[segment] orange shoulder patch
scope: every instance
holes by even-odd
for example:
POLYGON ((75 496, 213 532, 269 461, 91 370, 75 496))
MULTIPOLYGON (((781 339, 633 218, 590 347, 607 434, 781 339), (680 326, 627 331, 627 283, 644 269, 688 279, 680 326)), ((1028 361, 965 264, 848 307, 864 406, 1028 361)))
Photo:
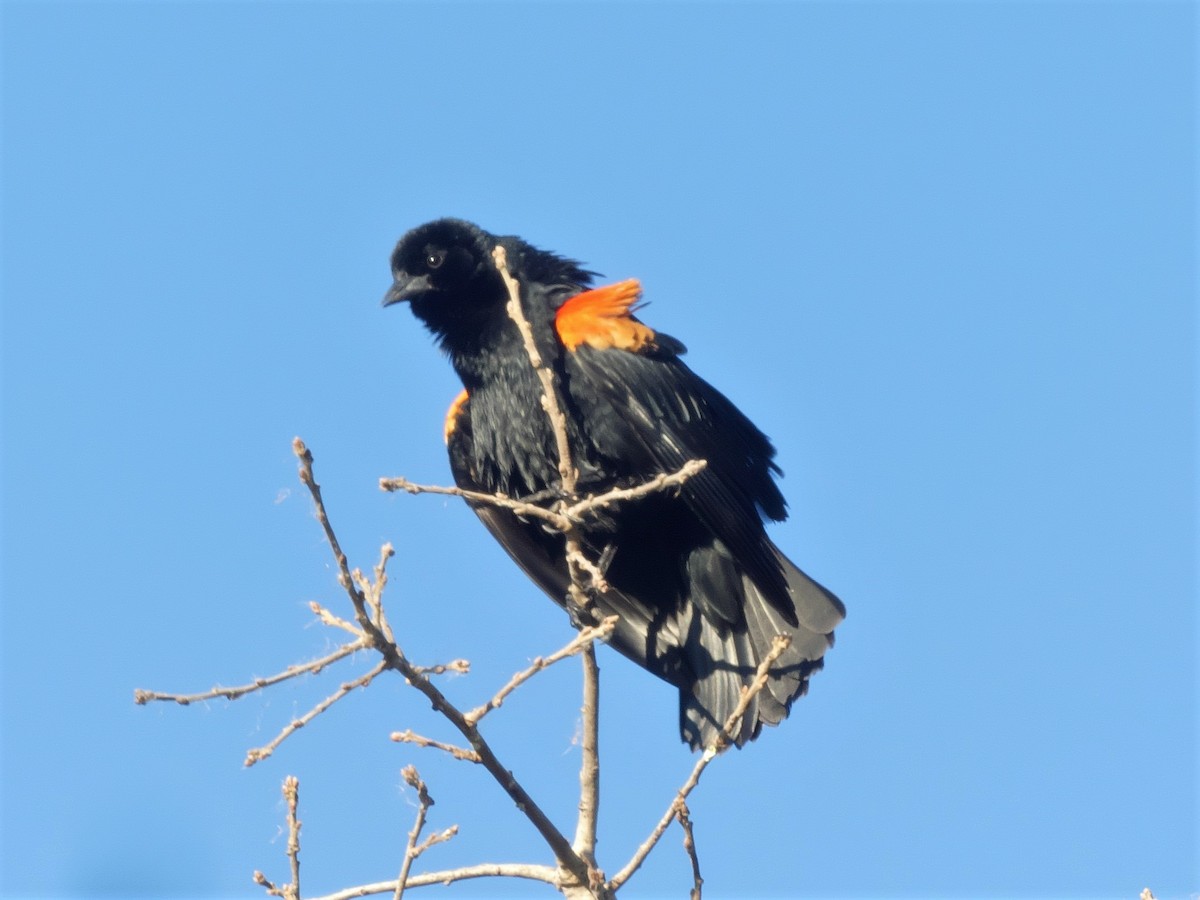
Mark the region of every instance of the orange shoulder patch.
POLYGON ((654 341, 655 331, 632 318, 632 307, 641 296, 640 282, 635 278, 583 292, 567 300, 556 312, 555 325, 559 338, 568 350, 574 350, 583 343, 597 349, 615 348, 636 352, 654 341))
POLYGON ((456 428, 457 424, 457 420, 469 398, 467 390, 463 389, 453 400, 447 412, 444 423, 444 441, 448 444, 451 436, 456 428))

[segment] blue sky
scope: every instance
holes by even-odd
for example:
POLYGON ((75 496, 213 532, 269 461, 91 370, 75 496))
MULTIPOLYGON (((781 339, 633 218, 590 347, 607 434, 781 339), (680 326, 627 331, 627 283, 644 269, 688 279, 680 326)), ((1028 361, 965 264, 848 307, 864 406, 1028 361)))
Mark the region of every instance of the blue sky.
MULTIPOLYGON (((306 894, 394 877, 415 802, 398 771, 415 762, 436 800, 429 827, 462 829, 416 867, 548 859, 534 832, 479 770, 386 740, 398 727, 451 736, 397 677, 349 697, 259 767, 242 769, 243 753, 371 664, 368 659, 234 703, 135 708, 133 688, 192 691, 267 674, 328 651, 339 638, 310 623, 309 600, 344 610, 327 549, 294 474, 291 437, 308 441, 344 548, 364 568, 388 539, 397 546, 388 598, 407 653, 421 663, 469 657, 474 673, 446 683, 452 698, 473 706, 524 663, 570 637, 563 615, 522 577, 459 503, 379 493, 380 475, 447 482, 440 418, 458 388, 450 369, 406 310, 379 308, 395 238, 426 219, 455 214, 583 260, 608 277, 643 280, 649 324, 686 341, 692 363, 776 440, 793 518, 771 532, 788 554, 845 598, 850 613, 826 668, 785 725, 711 767, 692 805, 707 897, 992 897, 1193 897, 1200 889, 1196 858, 1196 7, 1186 3, 357 4, 5 3, 3 7, 3 696, 0 893, 7 897, 254 897, 253 869, 286 881, 279 782, 300 776, 306 894)), ((674 691, 606 650, 603 665, 601 864, 615 872, 661 813, 693 760, 676 736, 674 691)), ((540 676, 488 723, 497 750, 553 815, 568 824, 574 807, 576 666, 540 676)), ((676 831, 621 896, 678 897, 691 881, 676 831)), ((537 896, 537 886, 472 883, 439 890, 446 897, 537 896)))

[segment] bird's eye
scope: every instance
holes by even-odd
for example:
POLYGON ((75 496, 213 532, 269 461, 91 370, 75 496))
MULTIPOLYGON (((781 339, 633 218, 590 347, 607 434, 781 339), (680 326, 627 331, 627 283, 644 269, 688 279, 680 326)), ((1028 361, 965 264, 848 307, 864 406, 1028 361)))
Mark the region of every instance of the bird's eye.
POLYGON ((426 251, 425 260, 426 266, 431 270, 439 268, 444 262, 446 258, 446 251, 442 249, 431 249, 426 251))

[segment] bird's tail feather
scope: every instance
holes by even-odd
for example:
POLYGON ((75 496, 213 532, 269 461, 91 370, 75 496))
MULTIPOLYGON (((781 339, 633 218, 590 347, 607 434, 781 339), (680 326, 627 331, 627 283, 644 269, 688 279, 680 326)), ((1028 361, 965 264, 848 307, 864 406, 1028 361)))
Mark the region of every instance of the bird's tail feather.
POLYGON ((792 642, 771 666, 766 687, 753 699, 732 736, 739 747, 757 736, 763 724, 776 725, 787 716, 792 703, 806 692, 810 675, 822 667, 824 653, 833 643, 833 628, 845 617, 844 605, 831 593, 819 585, 772 547, 785 573, 798 624, 793 627, 750 579, 742 576, 744 628, 715 623, 701 612, 698 604, 685 604, 680 614, 679 632, 688 638, 683 642, 696 681, 681 690, 680 726, 684 738, 694 750, 711 746, 740 700, 742 688, 750 684, 762 659, 768 654, 777 635, 787 634, 792 642))

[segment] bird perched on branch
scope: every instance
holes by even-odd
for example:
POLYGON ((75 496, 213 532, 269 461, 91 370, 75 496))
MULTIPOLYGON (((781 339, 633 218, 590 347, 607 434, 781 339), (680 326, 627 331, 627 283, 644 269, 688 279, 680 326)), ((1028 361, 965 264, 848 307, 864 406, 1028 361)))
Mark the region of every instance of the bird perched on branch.
MULTIPOLYGON (((733 738, 738 747, 757 736, 763 724, 779 724, 819 668, 845 610, 840 601, 789 561, 764 533, 764 518, 779 521, 787 516, 771 442, 728 399, 687 367, 682 343, 643 324, 633 313, 641 292, 636 280, 592 288, 594 275, 573 261, 538 249, 514 236, 494 236, 463 220, 441 219, 412 230, 400 240, 390 260, 394 281, 384 305, 406 301, 444 349, 465 387, 447 414, 445 433, 454 479, 461 488, 517 498, 554 498, 563 492, 554 433, 542 404, 543 389, 516 324, 506 311, 509 294, 492 255, 502 245, 539 353, 557 378, 580 495, 636 485, 700 458, 707 465, 676 488, 624 503, 587 517, 580 527, 584 548, 604 570, 605 590, 593 593, 598 613, 620 617, 610 640, 612 647, 680 690, 680 736, 694 749, 712 745, 777 634, 789 634, 792 643, 770 668, 767 686, 755 698, 733 738)), ((485 525, 537 585, 565 607, 570 583, 563 536, 496 506, 472 504, 485 525)))

